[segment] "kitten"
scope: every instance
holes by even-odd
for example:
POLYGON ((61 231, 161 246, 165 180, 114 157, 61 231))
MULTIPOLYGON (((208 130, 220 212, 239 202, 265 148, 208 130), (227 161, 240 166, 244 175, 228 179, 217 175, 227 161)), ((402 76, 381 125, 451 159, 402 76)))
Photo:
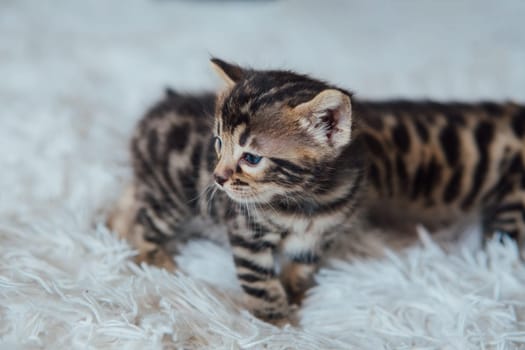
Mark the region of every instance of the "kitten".
POLYGON ((169 90, 165 99, 148 112, 137 128, 131 144, 135 180, 111 219, 111 226, 129 239, 139 251, 137 260, 173 268, 169 248, 171 242, 179 242, 192 236, 192 218, 226 225, 238 277, 249 308, 257 317, 278 324, 286 322, 292 303, 298 303, 309 285, 327 244, 338 235, 358 236, 360 230, 353 225, 362 217, 389 226, 394 222, 408 228, 420 222, 434 230, 457 220, 469 213, 481 213, 485 234, 503 232, 521 242, 525 233, 525 108, 516 104, 481 103, 477 104, 393 101, 387 102, 357 101, 348 91, 310 77, 287 71, 264 71, 247 69, 212 58, 214 66, 227 83, 227 88, 215 99, 212 95, 184 96, 169 90), (277 251, 285 260, 279 275, 276 266, 277 251))

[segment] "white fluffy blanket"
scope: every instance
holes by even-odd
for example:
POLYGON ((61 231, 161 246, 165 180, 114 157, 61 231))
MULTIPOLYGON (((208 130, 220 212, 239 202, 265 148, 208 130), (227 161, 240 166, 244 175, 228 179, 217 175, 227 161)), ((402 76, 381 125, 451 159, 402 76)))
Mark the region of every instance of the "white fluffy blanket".
POLYGON ((421 244, 401 253, 388 253, 384 259, 349 262, 334 260, 317 274, 318 286, 312 289, 299 312, 300 328, 278 329, 258 321, 238 306, 239 289, 228 252, 209 242, 192 242, 177 259, 182 271, 174 276, 151 266, 140 268, 128 262, 133 251, 103 226, 105 212, 130 176, 126 145, 133 126, 146 106, 159 97, 164 85, 193 90, 218 87, 206 61, 211 54, 260 67, 295 68, 338 83, 366 97, 400 96, 469 99, 523 99, 525 72, 524 3, 519 1, 392 2, 265 2, 101 1, 55 1, 5 0, 0 3, 0 269, 0 349, 106 349, 206 348, 213 349, 289 348, 306 349, 513 349, 525 346, 525 267, 518 259, 514 243, 491 243, 485 251, 478 249, 474 239, 461 240, 447 254, 423 233, 421 244))

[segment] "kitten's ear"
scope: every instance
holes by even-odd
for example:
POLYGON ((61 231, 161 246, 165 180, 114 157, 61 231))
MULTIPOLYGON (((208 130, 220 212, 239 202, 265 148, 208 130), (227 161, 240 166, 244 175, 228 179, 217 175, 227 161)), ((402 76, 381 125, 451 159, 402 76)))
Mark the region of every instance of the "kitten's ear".
POLYGON ((326 144, 333 148, 337 149, 349 143, 351 138, 352 114, 350 96, 344 92, 334 89, 326 89, 318 94, 311 100, 301 104, 294 108, 294 112, 298 115, 301 121, 300 124, 304 126, 313 137, 322 144, 326 144))
POLYGON ((235 85, 239 81, 245 77, 245 70, 238 66, 233 64, 231 64, 217 58, 213 58, 209 61, 211 61, 212 65, 215 70, 224 81, 230 86, 235 85))

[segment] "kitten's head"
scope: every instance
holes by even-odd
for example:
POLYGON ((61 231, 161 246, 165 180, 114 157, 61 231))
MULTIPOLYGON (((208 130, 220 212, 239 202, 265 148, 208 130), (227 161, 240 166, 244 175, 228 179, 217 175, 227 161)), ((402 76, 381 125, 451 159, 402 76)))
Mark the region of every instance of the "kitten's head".
POLYGON ((218 96, 215 121, 216 150, 218 154, 219 160, 214 172, 215 181, 235 201, 260 203, 269 202, 276 196, 306 195, 316 183, 316 178, 323 175, 327 166, 337 158, 350 142, 352 125, 351 110, 351 94, 343 90, 306 76, 287 71, 265 71, 246 69, 214 58, 211 62, 227 83, 227 89, 218 96))

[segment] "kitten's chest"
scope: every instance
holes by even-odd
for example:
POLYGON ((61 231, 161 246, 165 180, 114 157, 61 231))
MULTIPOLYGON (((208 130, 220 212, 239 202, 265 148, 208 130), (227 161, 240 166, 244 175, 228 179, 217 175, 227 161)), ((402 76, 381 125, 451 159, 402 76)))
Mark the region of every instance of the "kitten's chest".
POLYGON ((292 215, 273 212, 274 213, 267 213, 264 220, 274 230, 285 233, 320 235, 326 232, 335 231, 344 226, 348 219, 347 215, 342 212, 334 212, 329 214, 308 216, 295 214, 292 215))

